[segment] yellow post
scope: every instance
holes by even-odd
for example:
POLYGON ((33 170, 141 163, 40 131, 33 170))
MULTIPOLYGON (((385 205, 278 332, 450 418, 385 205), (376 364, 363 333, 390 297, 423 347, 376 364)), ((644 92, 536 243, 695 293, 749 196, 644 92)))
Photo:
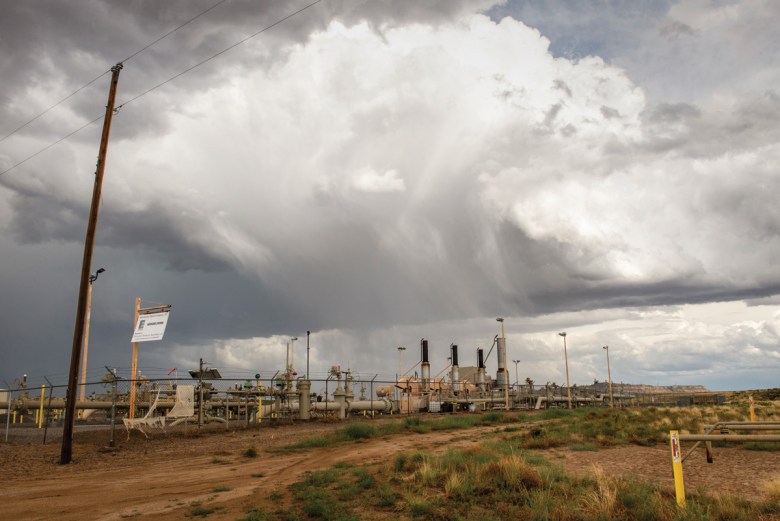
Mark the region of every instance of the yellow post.
POLYGON ((756 417, 755 413, 753 397, 749 395, 749 405, 750 421, 752 422, 756 422, 756 417))
POLYGON ((44 405, 45 387, 45 383, 41 388, 40 404, 39 408, 38 419, 38 429, 42 428, 43 420, 44 405))
POLYGON ((685 506, 685 495, 683 473, 681 451, 678 431, 670 431, 670 442, 672 457, 673 471, 677 503, 679 507, 684 508, 685 506))

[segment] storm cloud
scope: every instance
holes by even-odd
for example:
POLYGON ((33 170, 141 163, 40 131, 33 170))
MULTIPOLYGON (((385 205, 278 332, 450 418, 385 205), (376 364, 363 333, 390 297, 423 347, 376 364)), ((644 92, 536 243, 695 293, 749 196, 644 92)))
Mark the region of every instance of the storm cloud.
MULTIPOLYGON (((94 77, 97 81, 0 143, 0 172, 102 114, 109 76, 98 76, 128 56, 120 77, 93 268, 108 268, 95 287, 90 367, 126 366, 134 296, 175 305, 165 341, 143 346, 148 371, 196 363, 199 356, 237 370, 281 365, 286 339, 312 330, 318 371, 339 363, 384 373, 397 345, 414 345, 423 335, 440 345, 482 346, 495 335, 495 316, 505 316, 511 355, 529 361, 523 372, 537 381, 561 379, 558 330, 569 330, 575 382, 603 378, 601 345, 610 344, 615 368, 625 382, 772 387, 780 359, 778 314, 770 301, 780 293, 775 260, 780 257, 780 215, 774 201, 780 178, 778 59, 771 42, 778 9, 758 0, 711 5, 693 1, 644 3, 641 7, 585 2, 357 2, 323 1, 179 77, 175 76, 308 4, 227 1, 138 55, 133 53, 213 4, 206 3, 93 1, 74 6, 44 1, 4 5, 0 23, 0 135, 5 135, 94 77)), ((23 372, 38 377, 66 374, 83 241, 100 129, 99 121, 0 177, 2 329, 5 333, 0 376, 10 382, 23 372)))

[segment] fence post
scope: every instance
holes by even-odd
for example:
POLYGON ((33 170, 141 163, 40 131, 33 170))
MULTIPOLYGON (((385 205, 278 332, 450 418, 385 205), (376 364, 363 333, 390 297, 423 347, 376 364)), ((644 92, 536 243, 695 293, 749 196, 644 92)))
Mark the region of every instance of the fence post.
POLYGON ((7 415, 6 424, 5 441, 8 442, 9 436, 9 432, 11 413, 11 403, 13 394, 10 388, 9 388, 7 396, 7 415))

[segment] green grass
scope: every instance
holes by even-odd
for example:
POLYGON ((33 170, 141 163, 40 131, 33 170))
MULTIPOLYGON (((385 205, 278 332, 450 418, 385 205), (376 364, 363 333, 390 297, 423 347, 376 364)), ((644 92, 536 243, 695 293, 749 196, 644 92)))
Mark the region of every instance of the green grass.
MULTIPOLYGON (((780 519, 780 491, 763 502, 750 503, 740 498, 727 496, 710 497, 704 490, 688 490, 686 510, 679 510, 671 489, 635 479, 609 475, 597 469, 584 477, 567 474, 562 466, 546 459, 539 448, 560 447, 587 451, 630 444, 647 445, 667 443, 669 429, 703 431, 703 425, 717 421, 719 414, 742 419, 742 408, 672 408, 656 407, 638 410, 594 408, 556 409, 534 413, 507 414, 503 412, 446 416, 429 419, 410 417, 394 422, 371 424, 352 423, 330 436, 328 444, 360 442, 374 437, 397 433, 413 436, 419 432, 443 431, 495 425, 495 429, 481 431, 481 444, 434 453, 420 450, 398 453, 387 461, 369 466, 340 463, 329 468, 306 473, 288 489, 289 494, 274 493, 252 521, 385 519, 446 520, 483 521, 508 519, 610 521, 664 521, 780 519)), ((742 448, 752 450, 778 450, 769 444, 747 443, 742 448)))
MULTIPOLYGON (((630 444, 642 446, 651 446, 667 443, 670 430, 678 430, 684 433, 704 433, 704 425, 722 421, 746 421, 748 412, 740 406, 728 408, 703 406, 683 408, 653 407, 642 409, 608 409, 604 408, 550 409, 535 415, 525 414, 519 417, 532 422, 521 436, 522 446, 527 449, 547 449, 564 446, 576 450, 593 450, 630 444)), ((780 444, 747 442, 744 447, 753 450, 780 450, 780 444)))
POLYGON ((374 478, 364 469, 341 464, 327 469, 305 473, 301 480, 289 487, 294 496, 293 506, 284 514, 290 519, 316 519, 340 521, 351 521, 361 519, 354 511, 365 496, 360 493, 373 486, 374 478))
POLYGON ((205 517, 215 512, 218 509, 216 508, 197 507, 190 512, 190 516, 195 517, 205 517))
POLYGON ((223 492, 227 492, 232 490, 232 487, 220 486, 212 489, 212 492, 216 493, 223 492))
POLYGON ((353 423, 340 430, 341 437, 350 440, 355 440, 368 439, 376 436, 377 431, 373 426, 365 423, 353 423))
POLYGON ((351 423, 329 435, 323 435, 310 437, 286 446, 268 449, 272 452, 284 452, 327 447, 348 442, 353 442, 402 433, 413 433, 424 434, 433 431, 441 431, 467 429, 488 424, 518 422, 517 416, 508 416, 502 412, 493 411, 476 415, 454 415, 441 418, 425 420, 418 416, 408 417, 401 421, 391 422, 385 422, 377 426, 360 422, 351 423))
POLYGON ((238 521, 267 521, 268 518, 263 510, 258 508, 252 508, 247 512, 247 516, 239 519, 238 521))

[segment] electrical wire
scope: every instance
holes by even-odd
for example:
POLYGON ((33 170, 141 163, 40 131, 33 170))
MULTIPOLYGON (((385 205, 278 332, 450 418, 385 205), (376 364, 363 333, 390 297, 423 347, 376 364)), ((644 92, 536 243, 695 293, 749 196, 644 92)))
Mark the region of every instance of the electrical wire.
MULTIPOLYGON (((15 129, 0 139, 1 142, 15 134, 35 121, 59 105, 66 101, 85 88, 89 86, 110 72, 110 69, 105 71, 95 78, 83 85, 67 96, 58 101, 25 123, 15 129)), ((163 35, 134 53, 120 62, 121 63, 127 62, 175 32, 189 24, 209 12, 228 0, 220 0, 220 1, 163 35)))
POLYGON ((0 143, 35 121, 53 109, 79 92, 107 74, 111 70, 107 70, 84 85, 80 87, 70 94, 49 107, 39 114, 20 126, 11 131, 11 132, 0 139, 0 143))
POLYGON ((126 101, 118 106, 117 110, 174 80, 197 68, 240 45, 280 24, 315 5, 323 0, 316 0, 285 17, 240 40, 224 49, 205 59, 197 63, 181 72, 126 101))
POLYGON ((217 7, 228 0, 220 0, 220 1, 180 25, 152 42, 123 60, 120 63, 126 62, 138 55, 175 32, 189 24, 217 7))
MULTIPOLYGON (((300 13, 321 2, 323 0, 317 0, 282 18, 220 51, 208 58, 201 61, 168 79, 162 82, 126 101, 119 105, 114 109, 115 113, 128 104, 199 67, 236 47, 286 21, 300 13)), ((102 115, 80 127, 21 161, 6 169, 0 172, 0 176, 5 174, 64 140, 68 138, 90 125, 101 119, 102 115)), ((131 58, 138 54, 138 52, 130 57, 131 58)), ((227 0, 221 0, 221 3, 227 0)))
POLYGON ((1 176, 30 160, 68 138, 103 118, 105 115, 101 115, 90 121, 66 135, 62 137, 19 162, 8 168, 0 173, 1 176))

